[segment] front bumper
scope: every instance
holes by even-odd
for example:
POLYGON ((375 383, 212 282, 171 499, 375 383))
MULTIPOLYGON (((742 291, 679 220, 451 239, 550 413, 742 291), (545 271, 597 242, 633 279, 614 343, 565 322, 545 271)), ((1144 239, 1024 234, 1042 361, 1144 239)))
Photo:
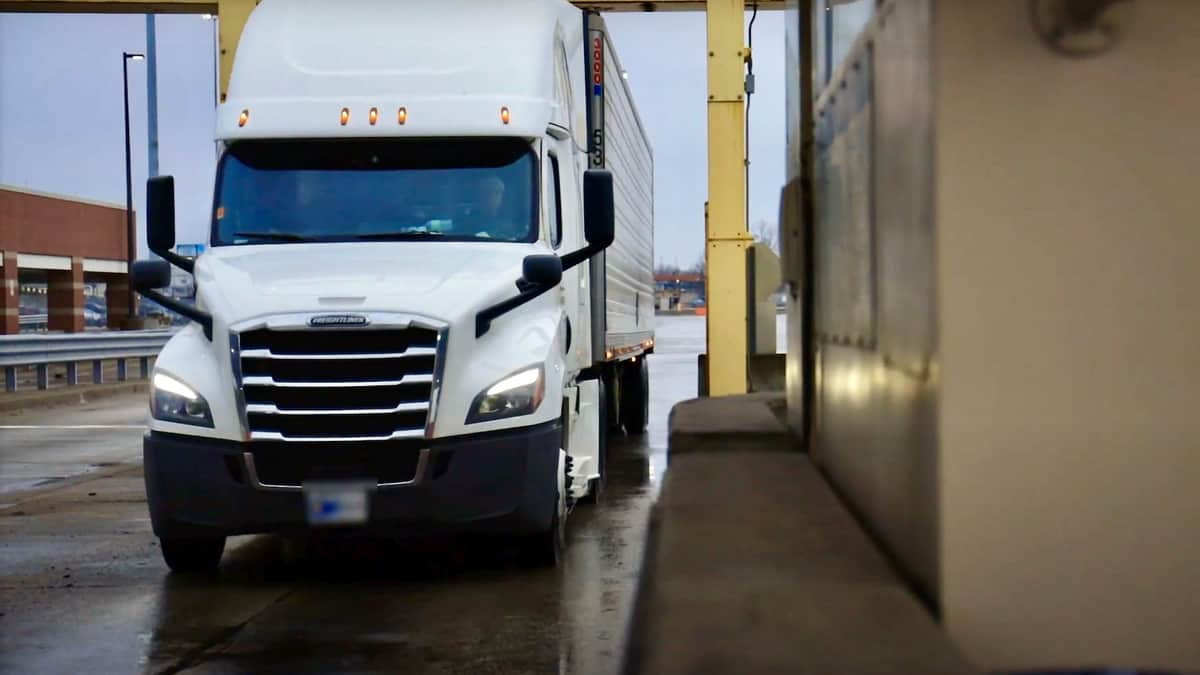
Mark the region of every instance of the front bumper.
MULTIPOLYGON (((557 422, 527 428, 433 440, 412 451, 425 455, 402 481, 365 475, 343 475, 339 478, 373 478, 382 484, 371 493, 368 528, 405 533, 459 532, 530 533, 549 529, 556 502, 558 459, 562 430, 557 422)), ((145 484, 154 534, 167 539, 301 530, 307 527, 304 496, 299 486, 307 469, 283 466, 276 454, 274 475, 289 475, 285 481, 263 476, 246 454, 261 448, 255 444, 151 432, 144 437, 145 484)), ((311 458, 314 450, 307 444, 287 444, 311 458)))

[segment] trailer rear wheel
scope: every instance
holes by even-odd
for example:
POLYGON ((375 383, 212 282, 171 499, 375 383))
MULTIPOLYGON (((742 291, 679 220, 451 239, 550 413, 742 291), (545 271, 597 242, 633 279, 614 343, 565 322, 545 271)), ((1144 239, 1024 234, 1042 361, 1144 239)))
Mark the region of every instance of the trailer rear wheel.
POLYGON ((648 416, 649 392, 648 372, 645 356, 632 359, 621 364, 620 403, 621 421, 627 434, 636 436, 645 433, 648 416))

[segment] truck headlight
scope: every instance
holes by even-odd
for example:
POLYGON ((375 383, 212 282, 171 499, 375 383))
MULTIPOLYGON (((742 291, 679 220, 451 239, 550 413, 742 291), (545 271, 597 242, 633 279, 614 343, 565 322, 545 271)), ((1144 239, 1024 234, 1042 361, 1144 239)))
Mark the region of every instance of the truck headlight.
POLYGON ((151 382, 150 399, 152 416, 159 420, 208 427, 214 427, 210 409, 206 400, 191 388, 176 378, 161 372, 155 372, 151 382))
POLYGON ((475 399, 466 420, 467 424, 488 421, 529 414, 535 411, 541 403, 545 393, 543 368, 539 365, 518 372, 504 378, 479 394, 475 399))

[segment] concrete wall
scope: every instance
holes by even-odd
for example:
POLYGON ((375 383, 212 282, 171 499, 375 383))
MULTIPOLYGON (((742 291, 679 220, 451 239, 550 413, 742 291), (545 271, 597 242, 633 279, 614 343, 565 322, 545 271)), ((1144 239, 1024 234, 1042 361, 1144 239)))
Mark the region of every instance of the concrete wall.
POLYGON ((997 667, 1090 663, 1200 668, 1200 277, 1200 1, 1144 0, 1116 4, 1107 15, 1120 37, 1108 52, 1091 58, 1071 59, 1052 54, 1032 33, 1025 0, 939 1, 935 13, 937 281, 943 362, 940 426, 942 474, 942 603, 945 623, 962 646, 983 665, 997 667))

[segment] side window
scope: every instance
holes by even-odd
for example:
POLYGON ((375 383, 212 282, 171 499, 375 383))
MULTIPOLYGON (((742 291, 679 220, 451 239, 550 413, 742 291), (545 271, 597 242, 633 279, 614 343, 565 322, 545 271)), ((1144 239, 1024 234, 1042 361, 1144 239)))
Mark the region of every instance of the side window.
POLYGON ((544 183, 544 193, 546 197, 547 209, 547 224, 549 228, 550 243, 556 249, 560 246, 562 239, 562 222, 561 209, 562 205, 561 192, 561 186, 558 161, 556 155, 550 154, 547 159, 547 168, 543 171, 544 183))

